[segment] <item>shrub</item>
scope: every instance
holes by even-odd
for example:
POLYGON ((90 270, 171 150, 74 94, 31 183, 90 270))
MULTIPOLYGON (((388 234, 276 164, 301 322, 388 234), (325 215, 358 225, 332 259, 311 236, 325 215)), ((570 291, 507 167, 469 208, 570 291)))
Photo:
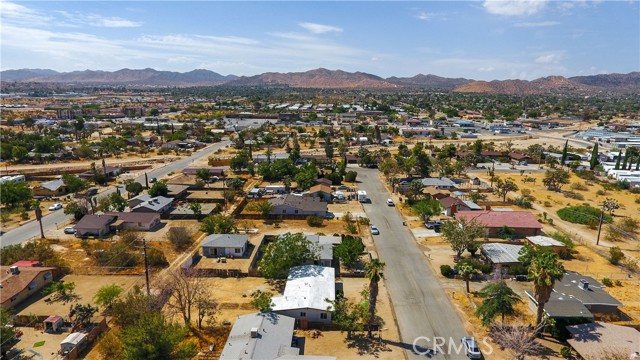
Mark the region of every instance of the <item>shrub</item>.
POLYGON ((596 195, 600 196, 604 196, 607 195, 606 191, 602 190, 597 190, 596 193, 596 195))
POLYGON ((570 187, 572 190, 581 191, 587 191, 588 189, 588 187, 582 183, 576 182, 577 183, 572 183, 570 187))
POLYGON ((508 274, 512 276, 519 275, 526 275, 528 274, 528 270, 525 266, 521 264, 517 264, 517 265, 510 266, 508 270, 508 274))
POLYGON ((611 247, 609 251, 609 260, 611 264, 617 265, 619 264, 621 260, 625 258, 625 255, 620 248, 616 246, 617 247, 611 247))
POLYGON ((551 207, 552 205, 550 201, 546 201, 542 204, 546 207, 551 207))
POLYGON ((640 187, 634 187, 630 189, 630 192, 634 194, 640 194, 640 187))
POLYGON ((344 181, 347 182, 355 182, 357 177, 357 172, 355 171, 349 171, 345 174, 344 181))
POLYGON ((183 227, 173 227, 168 230, 166 236, 167 240, 169 240, 173 246, 175 250, 183 250, 188 248, 193 242, 192 233, 191 235, 187 228, 183 227))
POLYGON ((635 202, 636 204, 640 204, 640 197, 636 197, 635 202))
POLYGON ((614 186, 618 189, 621 190, 623 190, 630 189, 630 185, 629 181, 625 180, 617 180, 614 186))
POLYGON ((595 175, 592 171, 584 170, 580 170, 575 172, 576 175, 581 178, 587 180, 595 181, 596 180, 596 176, 595 175))
POLYGON ((356 224, 351 222, 347 224, 346 223, 345 227, 351 234, 355 234, 358 232, 358 228, 356 224))
POLYGON ((565 358, 568 359, 572 358, 572 348, 569 346, 563 346, 560 351, 560 355, 565 358))
POLYGON ((169 263, 166 258, 163 252, 160 250, 156 248, 147 248, 147 257, 148 265, 152 267, 165 267, 169 265, 169 263))
POLYGON ((567 192, 564 192, 564 196, 568 198, 579 200, 584 200, 584 195, 579 193, 569 191, 565 191, 567 192))
MULTIPOLYGON (((581 205, 579 206, 571 206, 563 208, 557 211, 558 216, 563 220, 573 223, 582 224, 588 225, 594 221, 597 223, 599 218, 601 214, 601 210, 591 206, 581 205)), ((604 214, 604 222, 611 222, 612 218, 609 214, 604 214)))
POLYGON ((370 225, 370 219, 365 217, 361 217, 357 219, 359 224, 367 226, 370 225))
POLYGON ((315 215, 308 215, 306 219, 308 225, 314 227, 318 227, 322 226, 324 220, 321 216, 315 215))
POLYGON ((616 280, 615 283, 616 286, 623 286, 622 282, 620 280, 616 280))
POLYGON ((523 196, 521 197, 516 198, 515 203, 518 206, 522 208, 526 208, 528 209, 532 208, 532 203, 529 198, 523 196))
POLYGON ((601 282, 602 282, 602 284, 608 287, 613 287, 613 281, 610 279, 606 277, 604 278, 603 278, 601 282))
POLYGON ((448 265, 441 265, 440 268, 441 274, 446 277, 450 277, 453 276, 453 269, 448 265))
POLYGON ((638 231, 638 226, 640 225, 639 221, 633 218, 627 217, 625 217, 618 221, 618 228, 619 226, 622 231, 629 233, 634 233, 638 231))

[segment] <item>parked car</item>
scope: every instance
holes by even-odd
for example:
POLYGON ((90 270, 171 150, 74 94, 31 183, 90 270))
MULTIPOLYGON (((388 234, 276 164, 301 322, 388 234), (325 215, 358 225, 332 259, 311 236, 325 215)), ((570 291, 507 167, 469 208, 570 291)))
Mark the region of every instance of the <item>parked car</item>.
POLYGON ((394 206, 394 203, 392 199, 387 199, 386 203, 387 203, 388 206, 394 206))
POLYGON ((461 341, 464 346, 465 350, 465 354, 471 359, 482 359, 482 354, 474 338, 469 336, 464 336, 466 337, 462 337, 461 341))
POLYGON ((331 212, 327 212, 325 215, 325 219, 333 219, 335 218, 335 214, 331 212))
POLYGON ((380 233, 378 229, 375 225, 371 225, 370 227, 372 235, 379 235, 380 233))
POLYGON ((68 226, 64 228, 64 233, 67 234, 75 234, 77 230, 76 230, 74 226, 68 226))
POLYGON ((149 182, 150 183, 155 183, 157 182, 157 178, 155 177, 154 177, 150 179, 149 182))
POLYGON ((529 281, 529 277, 526 275, 517 275, 512 279, 515 281, 529 281))
POLYGON ((49 207, 50 212, 51 211, 53 211, 58 210, 63 208, 63 205, 60 203, 55 203, 53 204, 49 207))
POLYGON ((427 229, 434 229, 439 228, 444 224, 440 221, 429 221, 424 223, 427 229))
POLYGON ((341 185, 337 187, 337 190, 349 190, 349 187, 345 185, 341 185))

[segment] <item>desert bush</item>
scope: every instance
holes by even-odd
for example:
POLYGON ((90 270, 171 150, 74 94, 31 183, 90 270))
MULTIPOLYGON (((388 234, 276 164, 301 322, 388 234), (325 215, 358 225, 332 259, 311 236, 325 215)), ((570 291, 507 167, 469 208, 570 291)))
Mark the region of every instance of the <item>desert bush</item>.
POLYGON ((160 250, 156 248, 147 248, 147 257, 148 265, 152 267, 165 267, 169 265, 169 263, 164 253, 160 250))
POLYGON ((629 217, 624 217, 618 221, 618 227, 623 231, 629 233, 634 233, 638 232, 638 227, 640 223, 639 221, 633 218, 629 217))
POLYGON ((634 194, 640 194, 640 187, 634 187, 630 189, 630 192, 634 194))
POLYGON ((313 227, 317 227, 322 226, 324 220, 323 217, 316 215, 308 215, 306 219, 308 225, 313 227))
POLYGON ((441 274, 446 277, 451 277, 453 274, 453 269, 448 265, 441 265, 440 268, 441 274))
POLYGON ((575 174, 579 177, 585 180, 589 180, 594 181, 597 179, 595 175, 592 171, 584 170, 580 170, 575 172, 575 174))
MULTIPOLYGON (((597 225, 602 210, 591 206, 581 205, 579 206, 571 206, 560 209, 557 212, 558 216, 563 220, 573 223, 588 225, 595 221, 597 225)), ((604 214, 604 222, 612 222, 612 217, 608 214, 604 214)))
POLYGON ((597 190, 596 193, 596 195, 600 196, 604 196, 607 195, 606 191, 602 190, 597 190))
POLYGON ((370 219, 365 217, 362 217, 358 218, 358 223, 361 225, 368 226, 370 223, 370 219))
POLYGON ((529 209, 533 207, 530 199, 524 196, 522 196, 515 199, 515 204, 520 207, 529 209))
POLYGON ((577 182, 576 183, 572 183, 570 187, 572 190, 581 191, 587 191, 588 189, 588 187, 584 184, 577 182))
POLYGON ((615 283, 616 286, 623 286, 622 282, 620 280, 616 280, 615 283))
POLYGON ((614 285, 612 280, 606 277, 601 280, 602 284, 608 287, 613 287, 613 285, 614 285))
POLYGON ((616 247, 611 247, 609 251, 609 260, 611 264, 617 265, 619 264, 621 260, 625 258, 625 255, 619 247, 615 246, 616 247))
POLYGON ((352 222, 349 223, 345 225, 346 230, 350 232, 351 234, 355 234, 358 232, 358 228, 356 224, 352 222))
POLYGON ((570 191, 565 191, 564 194, 565 197, 577 200, 584 200, 584 195, 582 194, 570 191))
POLYGON ((165 236, 170 241, 173 246, 175 250, 183 250, 188 248, 193 242, 192 234, 187 228, 183 227, 173 227, 168 230, 165 236))
POLYGON ((568 359, 572 358, 572 348, 569 346, 563 346, 560 350, 560 354, 563 358, 568 359))
POLYGON ((546 207, 551 207, 552 205, 550 201, 546 201, 542 204, 546 207))

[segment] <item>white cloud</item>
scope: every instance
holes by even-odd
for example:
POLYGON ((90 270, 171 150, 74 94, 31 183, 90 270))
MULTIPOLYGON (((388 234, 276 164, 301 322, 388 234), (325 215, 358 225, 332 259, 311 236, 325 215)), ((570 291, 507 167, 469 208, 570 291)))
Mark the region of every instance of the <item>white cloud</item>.
POLYGON ((331 32, 342 32, 343 30, 342 28, 334 26, 307 22, 302 22, 298 25, 309 31, 315 34, 321 34, 331 32))
POLYGON ((513 16, 532 15, 541 11, 547 4, 549 0, 486 0, 482 3, 485 10, 492 14, 508 16, 513 16))
POLYGON ((98 15, 95 19, 97 26, 112 28, 127 28, 138 27, 142 26, 142 23, 130 20, 120 18, 116 17, 99 17, 98 15))
POLYGON ((2 22, 25 25, 34 25, 43 24, 51 20, 51 17, 40 12, 22 5, 15 3, 4 1, 0 1, 0 17, 2 22))
POLYGON ((548 27, 558 25, 561 23, 557 21, 542 21, 540 22, 525 22, 515 23, 514 26, 517 27, 527 28, 536 27, 548 27))
POLYGON ((422 20, 426 21, 431 20, 434 16, 434 14, 428 13, 424 11, 420 11, 419 13, 415 15, 416 18, 422 20))
POLYGON ((97 14, 87 14, 79 12, 74 12, 72 13, 64 11, 57 11, 57 13, 63 17, 66 22, 60 23, 64 27, 77 27, 88 26, 112 28, 133 28, 142 26, 144 23, 118 17, 107 17, 97 14))
POLYGON ((560 62, 564 57, 562 54, 554 53, 547 53, 549 54, 545 54, 538 56, 535 60, 535 62, 541 64, 555 64, 560 62))
POLYGON ((482 67, 478 68, 478 71, 485 72, 492 72, 496 69, 494 67, 490 66, 488 67, 482 67))

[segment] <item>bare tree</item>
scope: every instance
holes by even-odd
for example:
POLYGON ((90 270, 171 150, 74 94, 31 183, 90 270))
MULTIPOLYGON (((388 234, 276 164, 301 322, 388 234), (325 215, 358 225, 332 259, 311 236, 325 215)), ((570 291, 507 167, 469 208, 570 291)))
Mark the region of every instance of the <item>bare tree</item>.
POLYGON ((195 304, 197 308, 198 320, 197 322, 198 328, 202 329, 203 320, 207 317, 210 317, 210 322, 215 320, 215 316, 218 311, 218 304, 215 299, 211 298, 209 294, 203 291, 196 299, 195 304))
POLYGON ((199 277, 194 269, 178 269, 168 271, 165 288, 171 292, 167 305, 174 310, 178 311, 182 314, 185 325, 190 326, 191 322, 192 309, 198 302, 198 300, 208 295, 204 282, 202 277, 199 277))
MULTIPOLYGON (((536 329, 524 324, 508 325, 494 323, 490 327, 490 333, 493 340, 498 345, 507 349, 515 360, 524 360, 526 356, 531 356, 538 355, 543 351, 544 346, 537 342, 535 337, 536 329)), ((543 327, 547 323, 543 322, 539 327, 543 327)))

